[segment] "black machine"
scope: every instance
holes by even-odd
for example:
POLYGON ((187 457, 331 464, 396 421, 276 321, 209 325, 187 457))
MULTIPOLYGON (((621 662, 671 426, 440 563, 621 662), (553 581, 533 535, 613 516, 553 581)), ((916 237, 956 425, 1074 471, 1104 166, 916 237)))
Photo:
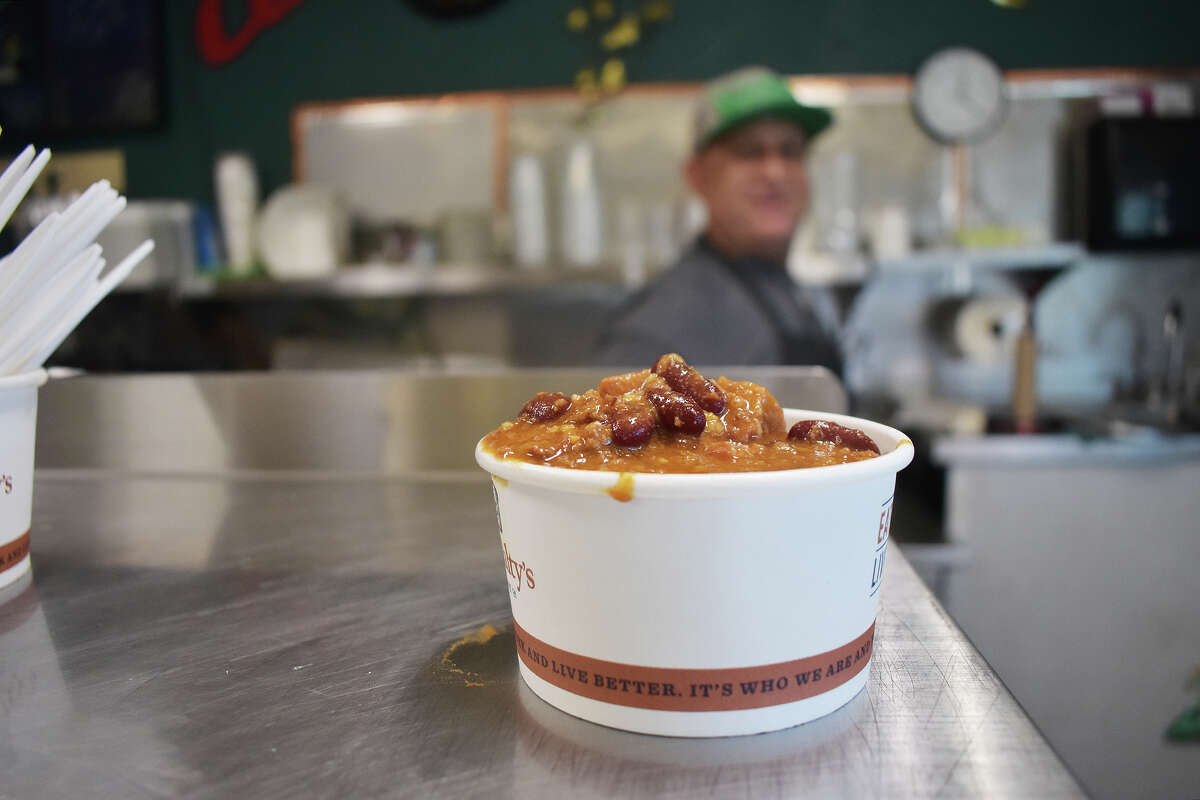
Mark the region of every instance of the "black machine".
POLYGON ((1200 247, 1200 118, 1131 117, 1099 119, 1088 128, 1086 144, 1086 235, 1088 247, 1093 250, 1176 249, 1200 247))

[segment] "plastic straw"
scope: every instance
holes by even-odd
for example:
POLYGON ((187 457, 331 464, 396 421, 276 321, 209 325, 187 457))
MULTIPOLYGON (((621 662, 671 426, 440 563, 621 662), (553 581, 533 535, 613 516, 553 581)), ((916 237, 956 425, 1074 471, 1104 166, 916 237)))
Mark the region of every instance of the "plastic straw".
POLYGON ((19 310, 17 314, 5 320, 5 340, 0 343, 0 374, 17 355, 39 346, 39 330, 43 331, 58 321, 95 283, 95 276, 103 265, 100 245, 92 245, 71 260, 64 278, 49 286, 40 288, 41 292, 19 310))
POLYGON ((154 248, 154 241, 146 240, 115 267, 81 300, 75 304, 61 321, 42 341, 42 347, 16 363, 14 370, 18 372, 39 368, 44 362, 88 313, 124 279, 154 248))
POLYGON ((29 234, 12 253, 0 260, 0 305, 9 288, 19 282, 24 274, 40 256, 43 247, 52 242, 62 221, 60 214, 52 213, 29 234))
POLYGON ((32 162, 36 151, 31 143, 13 160, 0 177, 0 197, 5 197, 23 174, 32 162))
POLYGON ((34 160, 28 169, 20 177, 10 191, 0 199, 0 229, 6 224, 16 208, 49 161, 51 153, 48 149, 44 149, 34 160))
MULTIPOLYGON (((93 241, 126 206, 127 201, 104 179, 91 186, 62 211, 50 214, 11 253, 0 259, 0 375, 36 368, 41 365, 91 310, 106 296, 155 248, 152 239, 144 242, 105 275, 101 247, 93 241)), ((35 155, 35 148, 29 144, 0 175, 0 229, 6 224, 51 157, 48 148, 35 155)))

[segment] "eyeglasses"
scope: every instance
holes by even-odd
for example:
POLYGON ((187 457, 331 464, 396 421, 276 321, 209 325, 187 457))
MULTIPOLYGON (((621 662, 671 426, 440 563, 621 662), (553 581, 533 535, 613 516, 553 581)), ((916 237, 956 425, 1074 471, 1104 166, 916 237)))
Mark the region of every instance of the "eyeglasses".
POLYGON ((773 157, 779 158, 785 161, 803 161, 808 151, 807 142, 801 133, 780 138, 754 135, 733 136, 725 144, 729 152, 740 161, 758 161, 773 157))

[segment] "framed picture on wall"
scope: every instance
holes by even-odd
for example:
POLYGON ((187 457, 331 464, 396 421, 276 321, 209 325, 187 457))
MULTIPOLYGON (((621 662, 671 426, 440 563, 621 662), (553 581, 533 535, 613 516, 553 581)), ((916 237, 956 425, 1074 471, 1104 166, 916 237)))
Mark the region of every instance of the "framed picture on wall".
POLYGON ((163 0, 0 0, 0 126, 13 137, 80 135, 152 129, 160 125, 165 117, 163 0))

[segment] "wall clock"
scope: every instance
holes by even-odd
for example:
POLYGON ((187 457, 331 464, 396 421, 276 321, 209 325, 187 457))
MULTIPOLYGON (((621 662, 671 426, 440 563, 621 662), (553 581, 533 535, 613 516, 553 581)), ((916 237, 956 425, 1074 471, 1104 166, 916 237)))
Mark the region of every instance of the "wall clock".
POLYGON ((996 131, 1005 119, 1008 107, 1007 92, 1003 73, 995 62, 979 51, 965 47, 953 47, 936 52, 922 64, 915 75, 912 99, 913 111, 920 125, 933 139, 946 144, 963 144, 981 141, 996 131))

